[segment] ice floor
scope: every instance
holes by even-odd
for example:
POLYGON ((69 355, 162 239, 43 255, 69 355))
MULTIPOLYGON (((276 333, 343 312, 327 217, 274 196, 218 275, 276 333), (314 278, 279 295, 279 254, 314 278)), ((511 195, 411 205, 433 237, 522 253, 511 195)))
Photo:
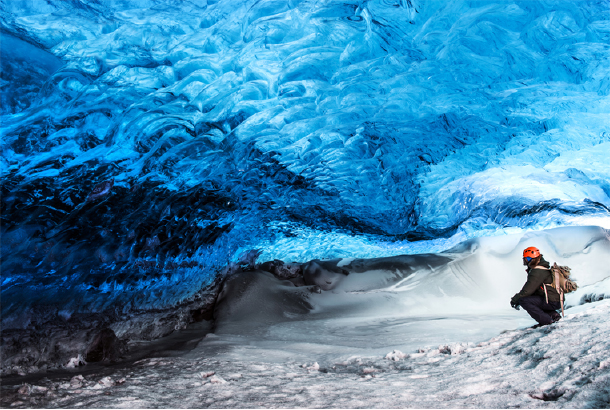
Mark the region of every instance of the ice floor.
POLYGON ((155 343, 146 358, 111 366, 86 366, 61 373, 5 379, 2 388, 2 406, 20 408, 158 408, 474 408, 606 408, 610 407, 610 303, 608 299, 610 242, 604 228, 566 228, 470 241, 446 253, 414 256, 407 265, 380 263, 377 269, 360 269, 364 261, 344 260, 338 263, 351 272, 328 291, 312 292, 310 287, 296 287, 263 271, 245 272, 229 281, 217 302, 215 330, 207 334, 202 323, 155 343), (522 311, 511 310, 508 301, 526 280, 519 254, 524 247, 536 244, 548 260, 572 266, 581 289, 568 296, 566 317, 558 323, 538 329, 528 329, 534 322, 522 311))
POLYGON ((406 354, 394 351, 386 355, 363 354, 333 359, 327 353, 325 362, 314 362, 289 351, 268 351, 243 343, 234 349, 215 349, 207 341, 188 353, 177 357, 151 358, 126 366, 91 374, 66 376, 52 380, 44 379, 20 386, 18 394, 3 387, 3 407, 134 408, 440 408, 605 408, 610 407, 610 359, 607 353, 610 349, 610 301, 605 300, 576 308, 562 321, 544 328, 512 330, 476 344, 452 343, 411 351, 406 354))

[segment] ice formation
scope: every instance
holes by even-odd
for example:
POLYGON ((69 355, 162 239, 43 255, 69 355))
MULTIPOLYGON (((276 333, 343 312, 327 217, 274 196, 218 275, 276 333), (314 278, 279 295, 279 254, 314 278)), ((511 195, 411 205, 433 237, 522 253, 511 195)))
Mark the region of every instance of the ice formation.
POLYGON ((442 251, 470 238, 571 225, 597 225, 610 229, 610 121, 610 13, 604 1, 573 2, 376 0, 366 1, 235 0, 170 2, 159 0, 45 1, 1 1, 1 47, 2 309, 3 329, 94 312, 126 313, 189 303, 222 272, 240 264, 240 256, 256 249, 259 261, 278 259, 300 262, 328 258, 366 258, 442 251))

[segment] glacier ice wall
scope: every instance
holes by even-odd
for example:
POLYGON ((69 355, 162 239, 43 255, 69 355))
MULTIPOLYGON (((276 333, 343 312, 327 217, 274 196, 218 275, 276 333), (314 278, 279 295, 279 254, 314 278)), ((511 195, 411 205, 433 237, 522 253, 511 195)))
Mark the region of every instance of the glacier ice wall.
POLYGON ((2 297, 4 317, 38 306, 46 312, 97 311, 118 306, 140 308, 178 303, 212 281, 217 271, 248 249, 262 249, 261 259, 279 258, 302 261, 316 257, 368 257, 444 249, 461 239, 516 230, 592 224, 610 226, 610 98, 610 13, 607 1, 435 1, 413 0, 329 1, 173 1, 153 0, 47 1, 1 0, 2 297))

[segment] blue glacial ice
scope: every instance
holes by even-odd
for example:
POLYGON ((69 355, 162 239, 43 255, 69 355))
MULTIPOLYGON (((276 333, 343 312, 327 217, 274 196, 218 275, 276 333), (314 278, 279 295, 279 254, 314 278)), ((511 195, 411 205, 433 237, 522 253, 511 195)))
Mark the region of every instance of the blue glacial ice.
POLYGON ((610 226, 610 9, 606 1, 452 1, 394 0, 350 1, 200 1, 124 0, 123 1, 1 1, 1 65, 2 287, 3 319, 35 307, 49 312, 162 307, 182 302, 213 282, 216 274, 246 251, 260 249, 259 261, 277 259, 303 262, 313 258, 370 257, 442 251, 465 239, 570 225, 610 226), (103 193, 92 199, 96 187, 103 193))

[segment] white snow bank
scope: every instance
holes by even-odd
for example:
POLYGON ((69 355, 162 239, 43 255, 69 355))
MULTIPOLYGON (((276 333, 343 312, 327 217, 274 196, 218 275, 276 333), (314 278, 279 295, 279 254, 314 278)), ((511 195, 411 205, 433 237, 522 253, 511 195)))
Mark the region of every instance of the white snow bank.
POLYGON ((566 295, 565 303, 567 307, 569 307, 602 300, 605 299, 610 299, 610 277, 609 277, 598 282, 585 286, 580 287, 575 291, 566 295))

